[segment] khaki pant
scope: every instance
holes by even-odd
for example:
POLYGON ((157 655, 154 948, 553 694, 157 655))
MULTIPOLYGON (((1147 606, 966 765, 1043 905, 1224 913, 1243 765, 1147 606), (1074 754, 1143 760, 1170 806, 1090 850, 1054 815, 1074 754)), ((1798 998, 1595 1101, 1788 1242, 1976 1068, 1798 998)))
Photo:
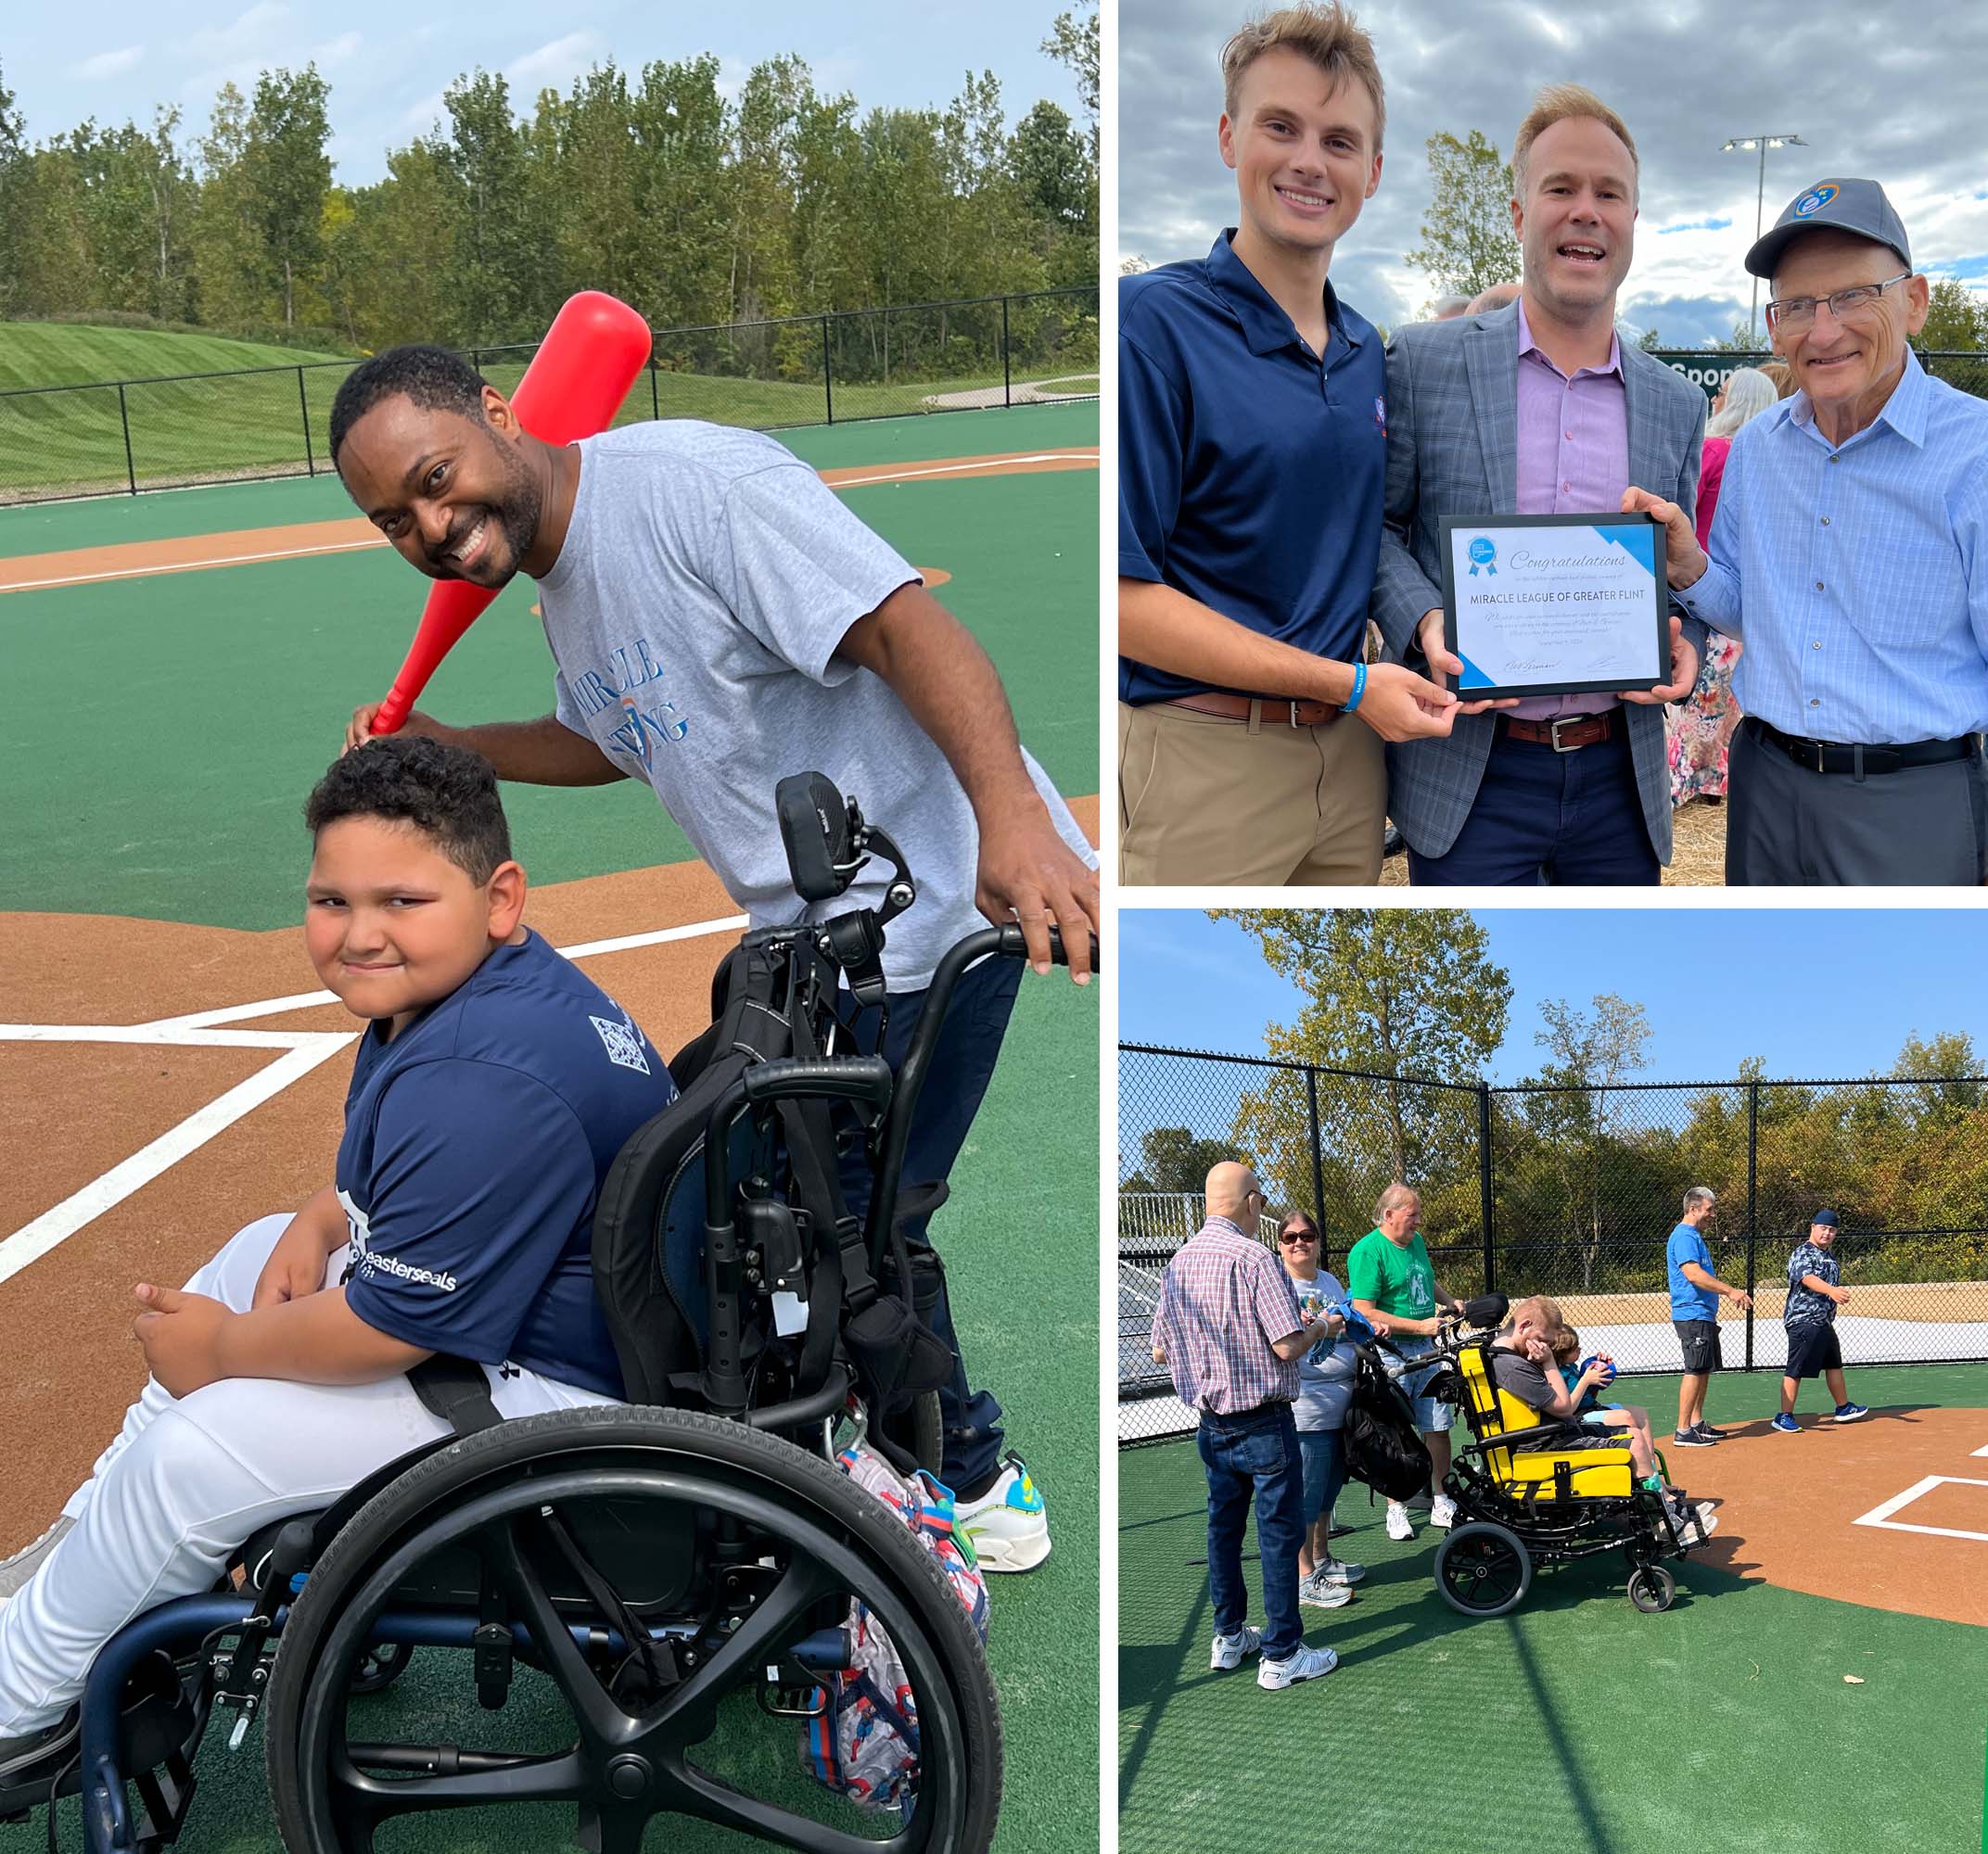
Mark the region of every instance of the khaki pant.
POLYGON ((1373 884, 1382 868, 1386 782, 1383 743, 1369 727, 1348 716, 1323 726, 1295 728, 1268 719, 1233 720, 1161 704, 1139 707, 1119 705, 1120 881, 1128 884, 1373 884))

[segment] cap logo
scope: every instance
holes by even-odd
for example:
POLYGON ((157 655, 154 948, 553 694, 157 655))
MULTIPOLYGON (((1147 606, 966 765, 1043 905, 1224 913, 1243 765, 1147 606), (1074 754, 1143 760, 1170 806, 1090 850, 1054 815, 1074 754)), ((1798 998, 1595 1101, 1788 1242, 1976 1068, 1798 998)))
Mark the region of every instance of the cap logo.
POLYGON ((1829 204, 1836 197, 1840 188, 1834 184, 1824 184, 1813 189, 1799 199, 1792 208, 1792 217, 1806 218, 1829 204))

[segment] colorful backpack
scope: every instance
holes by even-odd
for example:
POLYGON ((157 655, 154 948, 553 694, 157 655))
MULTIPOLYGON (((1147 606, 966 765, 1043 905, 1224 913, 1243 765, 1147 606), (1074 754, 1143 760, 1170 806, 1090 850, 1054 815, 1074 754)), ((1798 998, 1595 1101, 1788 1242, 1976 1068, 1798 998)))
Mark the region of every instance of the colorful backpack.
MULTIPOLYGON (((804 1727, 802 1766, 822 1784, 864 1809, 906 1810, 914 1797, 919 1768, 919 1741, 914 1695, 888 1633, 864 1605, 852 1597, 845 1628, 852 1647, 849 1663, 813 1695, 820 1709, 804 1727)), ((956 1528, 951 1492, 924 1470, 907 1480, 878 1454, 859 1443, 839 1452, 836 1464, 855 1481, 890 1507, 926 1548, 944 1573, 983 1642, 986 1637, 989 1606, 985 1581, 966 1536, 956 1528)))

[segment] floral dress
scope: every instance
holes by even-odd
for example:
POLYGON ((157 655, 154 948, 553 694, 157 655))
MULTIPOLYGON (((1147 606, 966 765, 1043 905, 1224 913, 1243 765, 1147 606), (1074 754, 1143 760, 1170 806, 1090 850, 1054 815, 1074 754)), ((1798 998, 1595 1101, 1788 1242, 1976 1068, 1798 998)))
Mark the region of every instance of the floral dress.
MULTIPOLYGON (((1719 799, 1726 794, 1728 744, 1740 717, 1733 697, 1732 674, 1741 648, 1740 641, 1715 630, 1708 632, 1699 680, 1688 701, 1664 710, 1673 809, 1699 797, 1719 799)), ((1701 546, 1706 545, 1730 438, 1706 438, 1695 526, 1701 546)))

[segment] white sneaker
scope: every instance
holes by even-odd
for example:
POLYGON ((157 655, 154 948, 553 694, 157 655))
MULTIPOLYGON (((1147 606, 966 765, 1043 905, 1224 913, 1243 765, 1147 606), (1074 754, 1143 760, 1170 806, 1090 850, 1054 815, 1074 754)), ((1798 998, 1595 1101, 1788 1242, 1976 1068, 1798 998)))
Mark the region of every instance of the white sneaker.
POLYGON ((1004 1469, 985 1494, 971 1502, 955 1501, 955 1527, 968 1541, 983 1572, 1026 1572, 1044 1563, 1051 1549, 1044 1503, 1021 1458, 1012 1453, 1006 1456, 1004 1469))
POLYGON ((1414 1536, 1414 1528, 1406 1506, 1400 1503, 1391 1501, 1387 1504, 1386 1530, 1388 1538, 1400 1542, 1411 1541, 1414 1536))
POLYGON ((1328 1608, 1337 1608, 1351 1602, 1354 1594, 1347 1583, 1329 1581, 1319 1570, 1301 1580, 1298 1591, 1300 1605, 1328 1608))
POLYGON ((1226 1636, 1218 1633, 1213 1639, 1210 1666, 1212 1670, 1227 1670, 1235 1669, 1248 1657, 1259 1652, 1261 1645, 1261 1632, 1246 1625, 1237 1634, 1226 1636))
POLYGON ((1338 1657, 1332 1649, 1308 1647, 1301 1644, 1288 1657, 1280 1660, 1265 1659, 1260 1662, 1257 1676, 1258 1686, 1274 1691, 1325 1675, 1338 1665, 1338 1657))
POLYGON ((77 1522, 64 1515, 37 1539, 0 1563, 0 1605, 4 1605, 28 1582, 77 1522))
POLYGON ((1447 1530, 1455 1524, 1457 1514, 1456 1503, 1446 1495, 1437 1495, 1432 1504, 1430 1522, 1433 1527, 1447 1530))
POLYGON ((1318 1567, 1315 1575, 1324 1581, 1350 1585, 1360 1581, 1366 1574, 1364 1566, 1334 1558, 1327 1560, 1318 1567))

